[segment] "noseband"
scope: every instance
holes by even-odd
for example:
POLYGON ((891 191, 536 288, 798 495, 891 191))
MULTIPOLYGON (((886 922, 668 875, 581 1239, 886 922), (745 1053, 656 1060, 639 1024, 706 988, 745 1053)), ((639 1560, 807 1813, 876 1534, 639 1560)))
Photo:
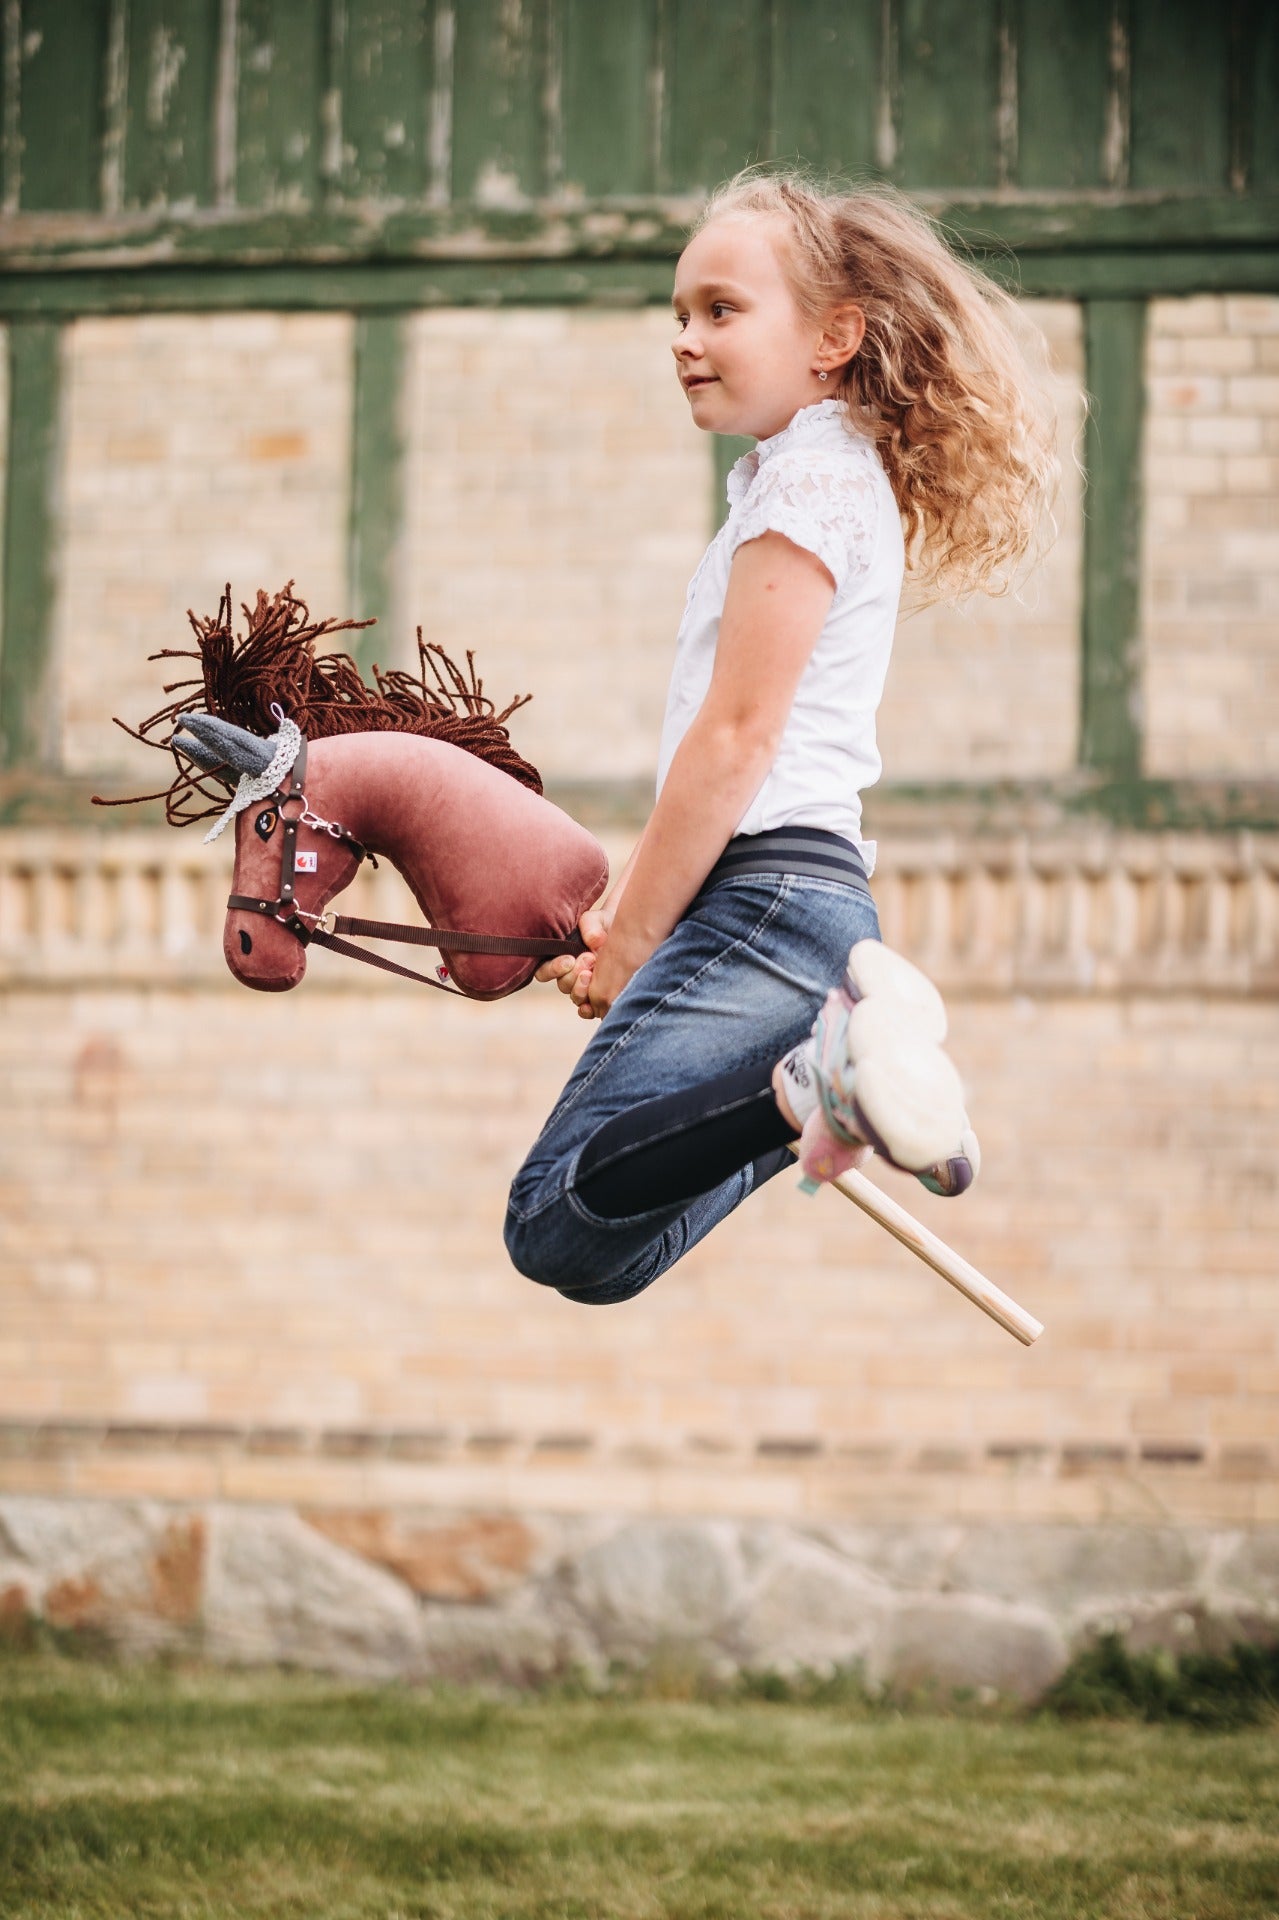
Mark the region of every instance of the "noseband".
POLYGON ((309 807, 303 787, 307 761, 307 742, 304 736, 289 774, 289 790, 281 785, 265 798, 264 810, 275 814, 282 826, 282 861, 278 896, 274 901, 233 893, 228 896, 227 908, 266 916, 290 933, 304 946, 315 944, 398 975, 467 998, 459 989, 448 984, 447 969, 441 966, 436 979, 361 948, 341 936, 350 934, 459 952, 543 958, 584 953, 586 947, 577 928, 564 937, 506 936, 437 928, 423 928, 340 915, 332 911, 311 913, 296 904, 297 839, 300 826, 326 835, 346 846, 361 863, 368 850, 341 825, 324 820, 309 807), (300 803, 296 814, 285 810, 294 802, 300 803))

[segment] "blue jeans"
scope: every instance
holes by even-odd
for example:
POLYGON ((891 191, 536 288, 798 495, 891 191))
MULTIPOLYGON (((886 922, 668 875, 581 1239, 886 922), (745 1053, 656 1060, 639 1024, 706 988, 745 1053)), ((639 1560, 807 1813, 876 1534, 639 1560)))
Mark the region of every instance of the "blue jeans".
POLYGON ((630 1108, 754 1064, 771 1066, 808 1034, 828 990, 841 979, 850 947, 860 939, 880 937, 874 904, 865 891, 837 882, 779 873, 717 880, 702 891, 669 937, 628 984, 594 1034, 511 1188, 505 1230, 507 1248, 518 1271, 576 1301, 602 1305, 628 1299, 643 1290, 791 1158, 785 1151, 745 1167, 698 1198, 619 1219, 592 1214, 577 1191, 577 1168, 583 1149, 599 1127, 630 1108))

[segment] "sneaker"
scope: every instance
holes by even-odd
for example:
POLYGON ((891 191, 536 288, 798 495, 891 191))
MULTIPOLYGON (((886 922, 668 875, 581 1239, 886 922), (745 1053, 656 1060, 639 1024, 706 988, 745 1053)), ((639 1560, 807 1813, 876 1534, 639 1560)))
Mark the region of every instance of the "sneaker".
POLYGON ((971 1185, 980 1165, 979 1150, 965 1111, 959 1076, 941 1044, 948 1030, 944 1004, 934 984, 905 958, 877 941, 863 940, 851 950, 844 982, 829 994, 810 1037, 781 1064, 780 1073, 789 1106, 803 1124, 799 1152, 806 1192, 836 1177, 875 1150, 900 1169, 915 1174, 933 1192, 953 1197, 971 1185))

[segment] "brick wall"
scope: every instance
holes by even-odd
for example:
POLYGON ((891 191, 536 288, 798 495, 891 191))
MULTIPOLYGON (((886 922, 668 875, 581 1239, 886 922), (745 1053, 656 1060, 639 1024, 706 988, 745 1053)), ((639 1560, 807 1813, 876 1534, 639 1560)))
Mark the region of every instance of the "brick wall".
MULTIPOLYGON (((295 995, 261 998, 218 983, 216 943, 160 954, 161 902, 183 892, 162 867, 124 879, 152 936, 129 935, 105 879, 53 897, 38 874, 73 868, 77 853, 4 861, 0 913, 15 928, 3 1022, 3 1286, 0 1409, 21 1428, 68 1428, 74 1490, 160 1491, 196 1479, 239 1495, 351 1498, 354 1453, 363 1490, 509 1503, 640 1504, 853 1512, 895 1497, 947 1512, 1085 1513, 1180 1473, 1164 1502, 1216 1517, 1270 1517, 1279 1447, 1279 1276, 1276 1272, 1279 1041, 1270 994, 1279 978, 1279 859, 1238 842, 1133 840, 1002 850, 955 873, 926 845, 886 853, 882 892, 887 933, 925 955, 952 999, 954 1043, 988 1155, 981 1186, 950 1206, 889 1174, 891 1188, 1048 1323, 1041 1345, 1026 1353, 831 1193, 809 1200, 777 1182, 646 1296, 614 1311, 578 1309, 517 1279, 499 1241, 505 1186, 582 1043, 581 1026, 548 989, 491 1006, 447 1003, 392 984, 369 988, 322 954, 295 995), (392 1433, 432 1455, 419 1472, 388 1450, 392 1433), (1106 908, 1130 897, 1117 941, 1106 908), (1222 959, 1209 931, 1231 929, 1222 959), (920 914, 930 890, 946 911, 920 914)), ((24 1452, 0 1476, 26 1486, 33 1459, 24 1452)))
MULTIPOLYGON (((414 621, 447 646, 477 645, 493 691, 534 687, 538 700, 524 720, 528 750, 558 776, 646 775, 659 722, 671 633, 712 511, 708 444, 690 433, 665 362, 665 315, 528 312, 423 314, 412 324, 408 405, 409 519, 402 562, 404 631, 378 638, 382 658, 407 659, 414 621)), ((70 329, 57 677, 64 762, 75 771, 149 763, 102 719, 150 710, 158 682, 145 653, 184 642, 186 606, 212 607, 226 577, 243 594, 293 575, 319 611, 345 611, 350 321, 340 316, 250 314, 85 321, 70 329)), ((1254 775, 1274 766, 1279 707, 1275 622, 1279 302, 1257 296, 1156 302, 1151 306, 1143 595, 1148 772, 1254 775)), ((895 778, 1012 777, 1064 771, 1072 762, 1076 722, 1080 493, 1069 445, 1078 429, 1080 387, 1078 310, 1065 303, 1028 303, 1050 342, 1066 455, 1057 547, 1015 598, 933 610, 903 623, 881 720, 885 766, 895 778)))
POLYGON ((668 314, 529 311, 430 313, 414 319, 410 338, 408 410, 411 423, 406 603, 429 637, 458 652, 474 646, 493 692, 534 690, 536 698, 519 725, 528 755, 551 777, 651 779, 665 696, 666 669, 688 582, 711 529, 712 477, 710 442, 692 430, 667 347, 673 328, 668 314))
MULTIPOLYGON (((688 580, 713 523, 711 442, 693 431, 668 361, 669 320, 665 313, 525 310, 423 313, 410 324, 406 402, 408 515, 399 567, 403 630, 377 636, 377 658, 403 664, 411 657, 413 625, 452 651, 474 646, 491 692, 535 691, 520 731, 527 752, 552 778, 650 777, 672 645, 688 580)), ((85 321, 70 329, 63 570, 56 616, 62 749, 68 768, 152 771, 150 757, 103 723, 114 712, 134 721, 157 704, 158 677, 146 654, 187 641, 186 608, 211 611, 227 578, 241 599, 294 576, 316 612, 345 614, 351 322, 342 316, 244 314, 85 321)), ((1008 599, 930 610, 903 623, 882 716, 884 763, 893 778, 1012 777, 1066 770, 1075 752, 1080 486, 1071 450, 1080 415, 1079 311, 1065 302, 1027 304, 1047 338, 1063 430, 1060 536, 1044 567, 1008 599)))
POLYGON ((134 723, 160 705, 161 673, 145 657, 161 647, 191 644, 185 612, 212 613, 228 579, 242 600, 293 577, 321 612, 345 610, 350 414, 350 316, 243 313, 81 320, 68 334, 62 540, 56 616, 56 683, 63 764, 72 772, 130 768, 153 780, 153 757, 108 724, 115 713, 134 723))
POLYGON ((1082 343, 1079 307, 1067 302, 1027 301, 1024 307, 1047 341, 1050 385, 1060 424, 1061 487, 1056 505, 1057 537, 1043 562, 1003 597, 976 596, 963 606, 937 605, 905 619, 899 627, 879 727, 886 778, 918 780, 1042 777, 1070 770, 1076 760, 1081 582, 1082 488, 1077 446, 1082 428, 1082 343))
POLYGON ((1155 775, 1272 775, 1279 764, 1279 339, 1279 297, 1204 296, 1152 302, 1149 321, 1143 597, 1148 770, 1155 775))

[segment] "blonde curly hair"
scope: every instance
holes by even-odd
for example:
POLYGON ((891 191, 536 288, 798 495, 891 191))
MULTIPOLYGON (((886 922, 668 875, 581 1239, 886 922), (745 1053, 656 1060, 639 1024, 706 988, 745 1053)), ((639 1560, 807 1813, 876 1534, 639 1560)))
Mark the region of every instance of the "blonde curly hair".
POLYGON ((693 231, 727 215, 772 216, 784 225, 783 263, 800 311, 819 323, 839 307, 853 303, 866 315, 864 342, 839 374, 837 390, 855 426, 875 440, 904 522, 912 601, 1008 592, 1024 559, 1038 559, 1056 531, 1050 512, 1059 477, 1055 412, 1047 387, 1045 342, 1014 300, 953 252, 937 226, 896 190, 878 184, 836 191, 793 171, 746 169, 714 192, 693 231))

